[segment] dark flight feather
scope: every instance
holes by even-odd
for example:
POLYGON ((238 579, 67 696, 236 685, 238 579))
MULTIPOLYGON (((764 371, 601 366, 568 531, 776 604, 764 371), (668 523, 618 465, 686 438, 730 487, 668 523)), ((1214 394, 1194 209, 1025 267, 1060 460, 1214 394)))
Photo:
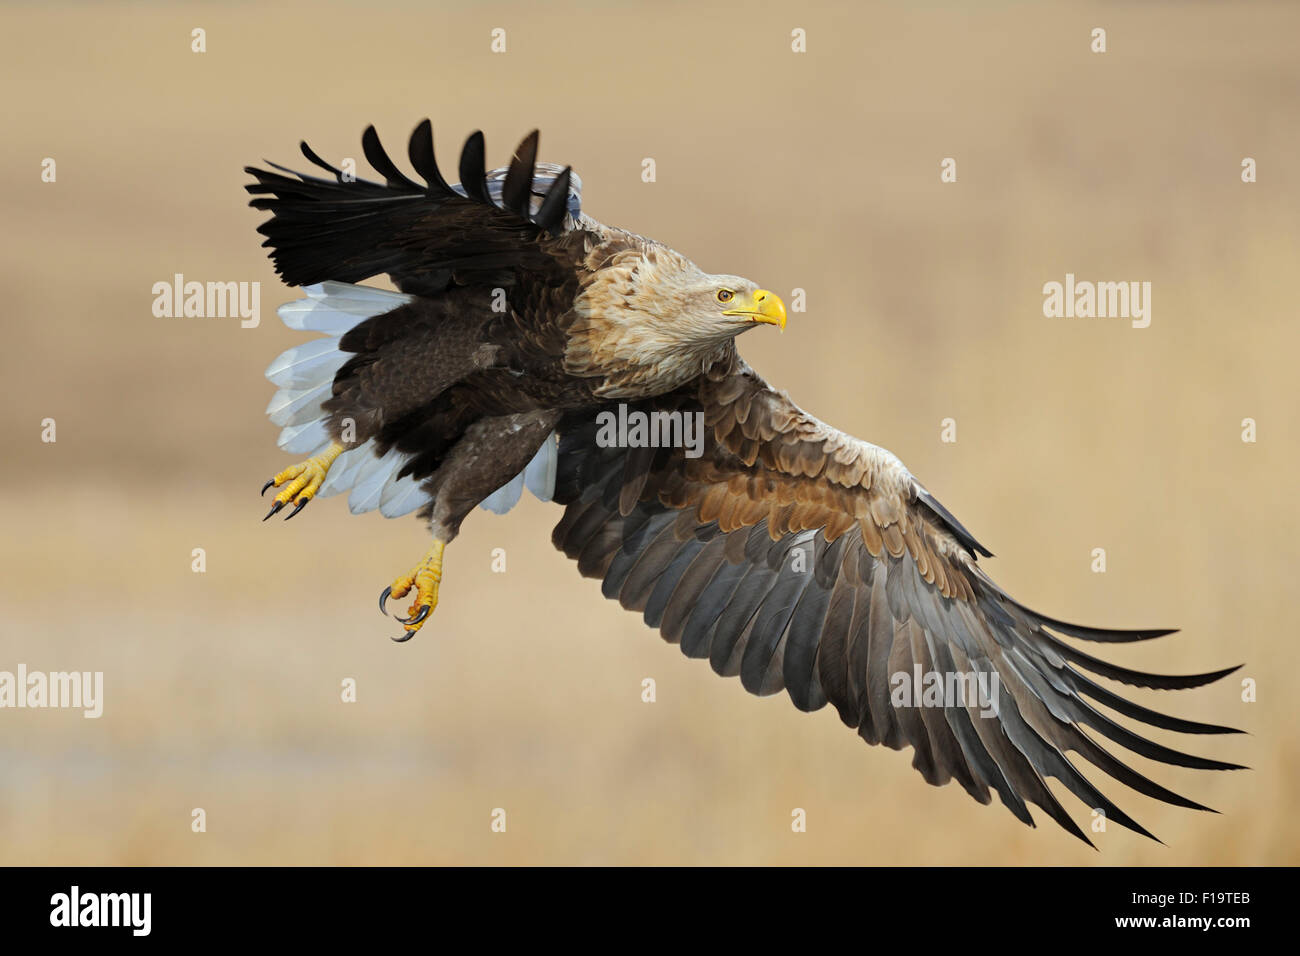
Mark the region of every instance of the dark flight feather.
POLYGON ((534 130, 518 146, 513 157, 503 186, 502 201, 503 207, 525 218, 529 217, 532 185, 539 138, 539 132, 534 130))
POLYGON ((481 131, 477 131, 470 135, 463 147, 459 164, 459 173, 462 187, 466 192, 469 198, 485 204, 492 204, 486 181, 485 152, 485 140, 481 131))
POLYGON ((565 167, 546 194, 536 216, 535 222, 541 228, 553 234, 557 233, 562 229, 570 187, 571 168, 565 167))
POLYGON ((370 165, 384 177, 388 189, 403 192, 423 193, 424 189, 403 174, 384 150, 373 124, 365 129, 362 139, 363 151, 370 165))
POLYGON ((414 169, 426 182, 429 195, 451 195, 454 191, 444 178, 437 164, 435 155, 431 122, 427 118, 418 124, 411 134, 408 147, 408 157, 414 169))

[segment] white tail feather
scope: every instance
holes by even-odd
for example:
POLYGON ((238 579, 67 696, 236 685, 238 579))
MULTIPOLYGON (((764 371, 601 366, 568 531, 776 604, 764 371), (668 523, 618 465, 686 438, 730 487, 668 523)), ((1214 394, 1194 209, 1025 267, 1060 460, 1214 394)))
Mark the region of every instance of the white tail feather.
POLYGON ((306 424, 288 427, 283 429, 277 443, 280 448, 291 454, 308 455, 316 454, 318 449, 328 447, 331 441, 324 419, 319 419, 306 424))
POLYGON ((520 500, 524 486, 524 473, 522 472, 491 494, 480 503, 480 507, 497 514, 504 514, 512 509, 520 500))
POLYGON ((524 470, 525 483, 530 492, 541 501, 550 501, 554 493, 558 463, 558 435, 552 431, 524 470))
POLYGON ((373 457, 362 467, 353 484, 348 503, 352 513, 359 514, 373 510, 379 506, 383 489, 389 477, 406 463, 407 457, 399 453, 393 448, 382 457, 373 457))
POLYGON ((519 502, 525 487, 539 500, 550 501, 554 493, 558 460, 558 436, 553 432, 543 443, 525 468, 521 472, 482 501, 479 507, 497 514, 507 513, 519 502))
POLYGON ((309 297, 285 304, 279 308, 278 314, 287 327, 300 331, 317 331, 336 336, 340 336, 364 319, 385 313, 412 301, 413 297, 400 293, 331 281, 303 288, 309 297))
POLYGON ((415 510, 428 501, 429 497, 411 475, 406 475, 399 479, 396 477, 401 468, 396 468, 392 472, 381 493, 379 508, 381 514, 387 518, 399 517, 415 510))
POLYGON ((328 472, 326 479, 318 493, 318 497, 324 497, 350 490, 361 468, 373 458, 374 440, 369 440, 359 446, 342 453, 328 472))
POLYGON ((315 387, 325 382, 331 382, 338 369, 350 355, 338 349, 338 338, 324 337, 289 349, 276 358, 265 371, 266 378, 281 388, 303 389, 315 387))
POLYGON ((321 404, 329 394, 329 383, 324 383, 314 388, 302 390, 292 389, 281 389, 275 393, 267 407, 267 413, 272 423, 282 426, 301 425, 322 417, 321 404))

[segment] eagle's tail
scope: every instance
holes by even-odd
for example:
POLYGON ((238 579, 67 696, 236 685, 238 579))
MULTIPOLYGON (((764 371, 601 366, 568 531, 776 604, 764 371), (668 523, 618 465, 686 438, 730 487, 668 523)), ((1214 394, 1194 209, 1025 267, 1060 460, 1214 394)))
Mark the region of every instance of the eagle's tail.
MULTIPOLYGON (((267 367, 266 376, 278 389, 267 408, 268 418, 282 429, 277 444, 288 453, 310 457, 322 454, 334 442, 322 404, 331 397, 334 376, 352 353, 339 350, 340 337, 359 323, 412 301, 412 296, 365 286, 331 281, 305 287, 307 297, 282 305, 277 313, 286 326, 297 331, 321 332, 324 336, 285 351, 267 367)), ((349 509, 356 514, 377 509, 386 517, 397 517, 414 511, 429 501, 429 496, 412 476, 397 477, 411 456, 392 448, 384 456, 377 456, 373 439, 344 451, 333 464, 316 497, 349 491, 349 509)), ((509 510, 518 501, 525 486, 542 500, 550 500, 555 484, 557 442, 552 435, 523 472, 484 501, 482 506, 499 514, 509 510)))

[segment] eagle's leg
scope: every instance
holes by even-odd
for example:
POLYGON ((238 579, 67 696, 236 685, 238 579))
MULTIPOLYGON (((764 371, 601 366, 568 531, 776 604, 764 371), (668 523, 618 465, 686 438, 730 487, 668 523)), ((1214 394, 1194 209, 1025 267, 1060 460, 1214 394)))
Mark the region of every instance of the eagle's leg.
POLYGON ((279 511, 291 500, 295 501, 295 508, 285 518, 291 518, 304 508, 320 489, 332 464, 345 449, 342 444, 335 442, 321 454, 291 466, 277 474, 263 485, 262 494, 270 487, 285 487, 275 496, 274 503, 264 521, 279 511))
POLYGON ((391 586, 385 589, 380 598, 380 609, 386 611, 386 603, 389 597, 402 598, 414 588, 416 596, 408 612, 411 617, 397 619, 405 625, 404 633, 393 640, 400 642, 408 641, 422 625, 424 621, 437 606, 439 586, 442 576, 442 567, 445 544, 443 540, 435 539, 433 546, 411 572, 396 579, 391 586))
POLYGON ((433 499, 422 514, 429 519, 434 546, 409 573, 398 577, 380 596, 380 609, 385 611, 388 597, 400 598, 414 591, 415 596, 407 619, 401 619, 405 631, 393 640, 403 643, 420 630, 436 606, 443 568, 444 549, 456 536, 465 517, 486 498, 522 472, 559 421, 559 411, 541 409, 480 419, 470 426, 425 484, 433 499))

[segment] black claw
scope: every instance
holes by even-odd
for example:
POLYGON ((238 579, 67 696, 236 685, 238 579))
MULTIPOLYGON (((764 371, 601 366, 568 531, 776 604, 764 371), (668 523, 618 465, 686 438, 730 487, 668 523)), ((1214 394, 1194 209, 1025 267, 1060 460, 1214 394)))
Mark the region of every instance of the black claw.
POLYGON ((285 502, 280 501, 276 501, 268 513, 264 518, 263 521, 267 520, 285 507, 285 502))
POLYGON ((424 621, 428 616, 431 610, 431 605, 424 604, 420 606, 418 614, 413 618, 402 623, 409 625, 416 625, 424 621))
POLYGON ((416 632, 412 630, 410 631, 405 631, 402 635, 391 638, 392 641, 398 643, 402 643, 410 640, 416 632))
POLYGON ((275 484, 275 479, 273 478, 267 481, 262 487, 260 495, 264 496, 265 491, 271 487, 275 484))
POLYGON ((379 607, 382 613, 386 616, 388 615, 386 608, 386 602, 390 595, 392 590, 391 586, 384 589, 379 598, 379 607))
POLYGON ((297 500, 295 508, 285 518, 286 521, 290 519, 302 510, 312 499, 308 498, 301 498, 297 500))

